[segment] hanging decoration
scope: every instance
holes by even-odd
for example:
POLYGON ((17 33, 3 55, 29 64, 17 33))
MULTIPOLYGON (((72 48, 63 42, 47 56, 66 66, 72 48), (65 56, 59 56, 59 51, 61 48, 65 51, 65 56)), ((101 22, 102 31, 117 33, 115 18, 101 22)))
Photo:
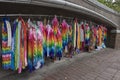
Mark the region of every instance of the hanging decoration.
POLYGON ((84 51, 82 50, 84 50, 85 40, 85 35, 84 26, 83 22, 81 22, 80 27, 80 50, 84 51))
POLYGON ((31 72, 42 67, 46 62, 45 60, 48 60, 45 58, 49 58, 55 61, 57 57, 60 61, 64 54, 62 53, 67 53, 65 56, 72 58, 74 52, 80 53, 82 51, 90 51, 95 49, 98 50, 105 48, 106 48, 107 33, 107 29, 106 27, 102 25, 96 25, 98 26, 92 25, 91 27, 88 23, 84 22, 79 23, 76 17, 72 24, 70 26, 64 18, 62 22, 60 22, 58 21, 57 16, 55 16, 50 24, 49 20, 47 24, 47 19, 44 20, 44 26, 42 21, 33 21, 30 19, 26 22, 21 18, 23 17, 17 17, 19 18, 15 19, 13 23, 12 22, 11 23, 9 19, 5 18, 2 21, 2 65, 3 69, 10 69, 16 71, 17 69, 18 73, 21 73, 23 69, 27 69, 30 73, 31 72))
POLYGON ((76 30, 77 34, 77 49, 80 49, 80 25, 78 23, 77 28, 77 32, 76 30))
POLYGON ((62 56, 62 35, 59 29, 58 28, 56 36, 57 40, 56 49, 56 55, 59 59, 60 60, 62 56))
POLYGON ((56 18, 56 15, 52 21, 52 26, 55 36, 57 34, 58 26, 59 25, 57 17, 56 18))
POLYGON ((13 55, 13 53, 11 49, 11 46, 12 42, 11 44, 12 40, 12 33, 11 26, 9 20, 8 20, 5 18, 4 17, 2 24, 2 67, 5 69, 13 69, 13 64, 12 66, 13 62, 13 58, 14 60, 13 55))
POLYGON ((43 37, 43 53, 46 58, 47 55, 47 31, 46 33, 47 27, 43 25, 43 22, 39 21, 41 22, 38 22, 39 29, 41 30, 43 37))
POLYGON ((65 20, 63 20, 61 27, 62 31, 61 29, 62 38, 62 42, 63 48, 64 50, 66 45, 67 45, 68 41, 68 31, 69 27, 65 20))
POLYGON ((75 49, 76 47, 76 31, 77 23, 77 19, 74 20, 74 21, 73 34, 73 43, 75 49))
POLYGON ((86 46, 89 46, 90 42, 90 28, 88 24, 86 22, 85 27, 85 42, 86 46))
POLYGON ((54 41, 54 34, 53 30, 49 24, 47 26, 47 31, 46 29, 47 34, 46 32, 47 36, 47 57, 54 57, 54 44, 55 46, 54 41))

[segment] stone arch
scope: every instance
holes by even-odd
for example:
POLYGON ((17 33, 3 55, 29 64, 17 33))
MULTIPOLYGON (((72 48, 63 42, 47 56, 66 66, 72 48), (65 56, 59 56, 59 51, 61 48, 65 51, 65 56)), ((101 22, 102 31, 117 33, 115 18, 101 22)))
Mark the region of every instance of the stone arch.
POLYGON ((37 14, 56 15, 54 14, 61 16, 61 15, 64 16, 77 17, 81 19, 85 19, 90 20, 97 23, 101 24, 105 24, 107 26, 108 30, 108 39, 107 43, 108 47, 110 47, 115 48, 116 40, 116 34, 112 34, 111 31, 112 30, 116 30, 119 26, 119 25, 115 23, 115 22, 100 14, 94 11, 89 9, 73 3, 67 1, 61 0, 55 0, 57 1, 49 0, 35 0, 23 2, 21 1, 22 2, 12 1, 6 1, 2 0, 4 1, 0 3, 1 8, 0 6, 0 14, 14 14, 12 13, 17 14, 37 14))

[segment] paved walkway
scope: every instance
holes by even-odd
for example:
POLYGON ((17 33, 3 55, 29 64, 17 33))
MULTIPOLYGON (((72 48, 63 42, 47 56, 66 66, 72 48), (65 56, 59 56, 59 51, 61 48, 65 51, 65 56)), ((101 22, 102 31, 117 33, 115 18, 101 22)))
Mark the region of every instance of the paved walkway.
MULTIPOLYGON (((60 61, 56 61, 55 63, 46 64, 43 68, 35 71, 31 73, 29 73, 26 71, 21 74, 12 73, 12 72, 8 74, 1 77, 0 77, 0 80, 120 80, 120 50, 106 49, 100 51, 89 53, 81 53, 75 56, 71 59, 66 59, 66 58, 60 61)), ((8 73, 8 71, 3 71, 3 73, 8 73)), ((1 76, 1 72, 0 71, 0 76, 1 76)))

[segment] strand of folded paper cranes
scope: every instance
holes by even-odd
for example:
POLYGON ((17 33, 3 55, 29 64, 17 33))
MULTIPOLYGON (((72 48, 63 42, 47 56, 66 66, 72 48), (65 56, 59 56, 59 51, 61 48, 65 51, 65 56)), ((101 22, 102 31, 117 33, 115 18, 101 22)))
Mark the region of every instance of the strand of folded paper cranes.
POLYGON ((49 19, 48 22, 45 26, 42 21, 33 21, 29 19, 26 23, 22 18, 23 17, 18 17, 18 18, 14 20, 13 24, 10 23, 10 19, 6 18, 3 18, 2 23, 2 66, 5 70, 6 69, 18 70, 18 73, 21 73, 23 69, 27 68, 30 72, 39 68, 44 65, 45 61, 45 57, 48 57, 52 59, 59 58, 59 60, 62 58, 63 52, 66 52, 66 47, 70 48, 69 43, 71 43, 74 49, 83 50, 85 50, 85 47, 89 47, 87 48, 91 49, 96 47, 97 50, 106 47, 105 44, 107 37, 107 30, 104 26, 100 25, 96 26, 89 26, 89 24, 82 22, 79 25, 79 21, 78 23, 77 19, 74 20, 72 25, 69 25, 64 19, 62 23, 59 23, 59 22, 56 15, 53 19, 51 25, 49 19))

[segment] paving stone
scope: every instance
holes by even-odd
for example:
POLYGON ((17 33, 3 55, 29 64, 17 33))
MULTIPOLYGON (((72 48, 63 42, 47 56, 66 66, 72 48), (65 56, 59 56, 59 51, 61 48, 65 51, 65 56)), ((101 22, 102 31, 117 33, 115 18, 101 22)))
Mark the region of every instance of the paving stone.
POLYGON ((79 54, 74 57, 70 59, 65 59, 59 62, 58 61, 54 63, 50 63, 49 65, 45 66, 41 69, 39 69, 31 73, 27 72, 22 74, 19 74, 11 73, 11 70, 9 74, 7 71, 3 71, 3 73, 0 69, 0 80, 15 80, 17 76, 17 80, 120 80, 120 54, 120 50, 116 50, 107 48, 108 49, 106 49, 92 53, 85 53, 79 54))
POLYGON ((120 80, 120 71, 119 71, 114 75, 113 80, 120 80))
POLYGON ((112 68, 107 68, 105 72, 113 75, 117 72, 117 70, 112 68))
POLYGON ((111 80, 112 79, 114 75, 104 72, 100 74, 99 77, 100 77, 107 80, 111 80))
POLYGON ((87 78, 91 80, 93 80, 99 75, 95 75, 98 73, 92 72, 88 73, 84 76, 87 78))
POLYGON ((94 80, 106 80, 106 79, 99 77, 98 77, 94 80))

